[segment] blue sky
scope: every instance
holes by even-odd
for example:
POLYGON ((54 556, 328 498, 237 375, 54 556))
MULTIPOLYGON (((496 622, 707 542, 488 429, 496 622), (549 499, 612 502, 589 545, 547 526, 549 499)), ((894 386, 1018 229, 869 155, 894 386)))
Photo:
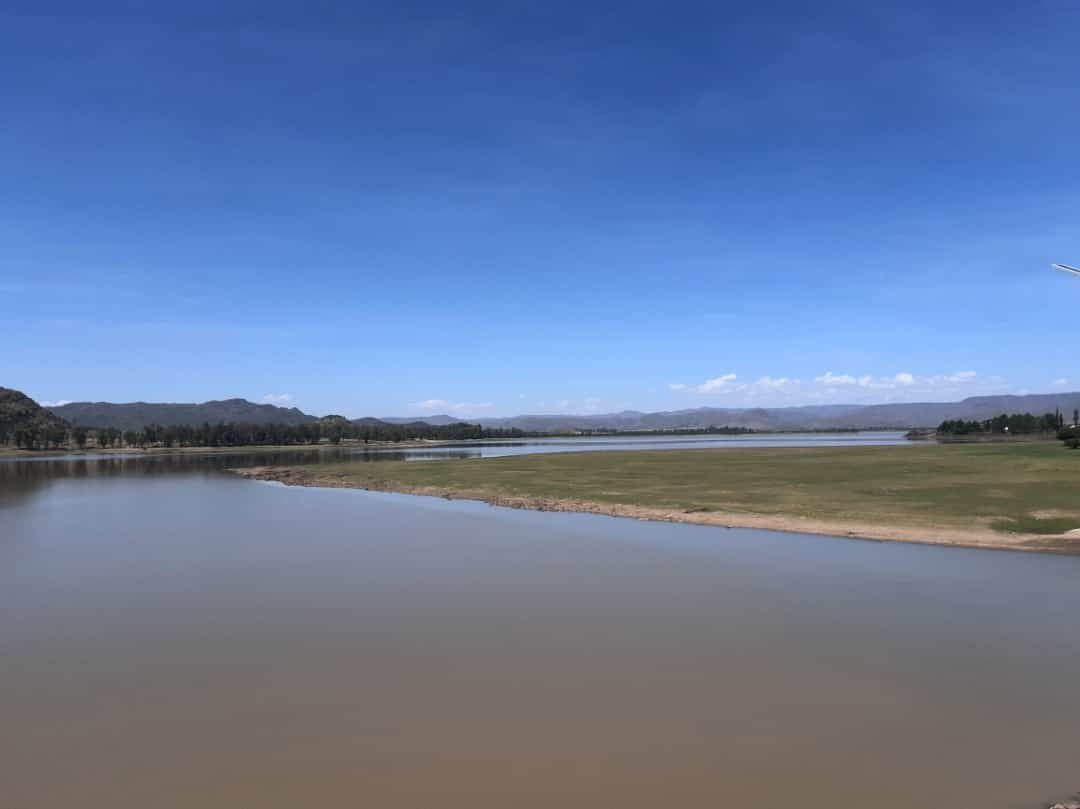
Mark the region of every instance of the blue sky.
POLYGON ((1071 2, 991 3, 362 3, 350 2, 16 3, 0 9, 0 318, 4 331, 0 381, 42 400, 194 401, 235 396, 290 402, 313 413, 493 415, 534 412, 953 399, 980 393, 1080 389, 1077 353, 1080 280, 1050 271, 1051 261, 1080 263, 1079 6, 1071 2))

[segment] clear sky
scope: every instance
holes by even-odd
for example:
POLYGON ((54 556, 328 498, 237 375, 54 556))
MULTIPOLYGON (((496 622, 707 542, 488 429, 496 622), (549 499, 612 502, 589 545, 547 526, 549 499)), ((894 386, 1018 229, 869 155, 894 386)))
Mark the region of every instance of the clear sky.
POLYGON ((0 382, 42 400, 191 401, 231 397, 287 401, 315 414, 394 415, 448 412, 463 416, 855 401, 945 400, 981 393, 1080 390, 1080 280, 1049 270, 1050 262, 1080 263, 1080 5, 1074 2, 430 2, 8 2, 0 8, 0 382))

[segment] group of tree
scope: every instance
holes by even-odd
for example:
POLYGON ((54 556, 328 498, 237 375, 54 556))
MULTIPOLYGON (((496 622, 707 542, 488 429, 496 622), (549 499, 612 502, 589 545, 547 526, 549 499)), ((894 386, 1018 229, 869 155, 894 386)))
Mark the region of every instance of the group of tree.
POLYGON ((16 428, 6 428, 0 427, 0 446, 6 447, 11 446, 23 449, 57 449, 68 445, 70 432, 67 426, 52 424, 50 425, 29 425, 16 428))
POLYGON ((1060 411, 1036 416, 1030 413, 1016 414, 1003 414, 987 420, 945 420, 938 426, 937 431, 940 435, 951 436, 1008 435, 1055 434, 1073 448, 1080 447, 1080 408, 1073 411, 1073 418, 1071 426, 1066 424, 1064 415, 1060 411))
POLYGON ((1058 433, 1058 438, 1063 441, 1068 448, 1073 449, 1080 449, 1080 409, 1074 409, 1072 426, 1063 426, 1058 433))
POLYGON ((62 419, 43 408, 20 391, 0 387, 0 446, 15 446, 28 449, 45 448, 57 448, 66 444, 69 438, 70 426, 62 419))
POLYGON ((140 430, 118 430, 111 427, 93 431, 99 447, 123 446, 144 448, 159 447, 230 447, 251 446, 339 444, 346 440, 369 442, 395 442, 424 439, 455 440, 485 437, 481 426, 462 423, 435 427, 431 425, 397 425, 371 421, 357 424, 340 417, 328 417, 317 422, 304 424, 258 424, 227 422, 197 425, 149 425, 140 430))
MULTIPOLYGON (((148 425, 140 429, 121 429, 114 427, 69 426, 58 419, 46 427, 26 427, 10 432, 0 431, 0 446, 13 444, 22 449, 50 449, 69 447, 80 449, 222 447, 340 444, 344 441, 363 443, 395 443, 418 440, 456 441, 482 439, 519 439, 552 435, 547 433, 525 431, 518 428, 489 428, 466 422, 438 425, 423 422, 391 423, 369 418, 351 421, 341 416, 327 416, 316 422, 299 424, 223 422, 194 425, 148 425)), ((634 434, 717 434, 728 435, 751 433, 750 429, 741 427, 711 426, 698 429, 652 431, 638 431, 634 434)), ((614 431, 581 431, 574 434, 591 435, 613 434, 614 431)))
POLYGON ((293 425, 272 423, 258 424, 232 422, 206 423, 199 425, 148 425, 141 429, 120 430, 114 427, 97 428, 80 426, 70 427, 59 420, 49 425, 27 425, 11 430, 0 429, 0 446, 14 446, 24 449, 51 449, 66 447, 110 449, 117 448, 232 447, 250 446, 339 444, 345 441, 392 443, 414 440, 438 440, 449 441, 485 438, 523 438, 527 433, 518 429, 486 429, 477 424, 462 423, 435 425, 424 423, 392 424, 371 419, 353 422, 341 417, 326 417, 317 422, 293 425))

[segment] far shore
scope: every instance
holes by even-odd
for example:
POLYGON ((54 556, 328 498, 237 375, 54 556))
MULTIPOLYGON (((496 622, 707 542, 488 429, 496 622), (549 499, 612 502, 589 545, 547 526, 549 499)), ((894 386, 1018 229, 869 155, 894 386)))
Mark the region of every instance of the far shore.
POLYGON ((494 506, 545 511, 589 513, 648 520, 971 548, 1080 554, 1080 456, 1050 445, 989 447, 928 447, 920 451, 871 448, 796 450, 678 450, 626 453, 572 453, 496 459, 346 465, 270 466, 231 470, 243 477, 294 486, 344 488, 481 501, 494 506), (994 504, 999 500, 1007 505, 999 512, 994 504))
POLYGON ((337 449, 372 450, 417 448, 438 446, 460 443, 456 441, 415 439, 397 442, 368 442, 344 441, 340 444, 322 443, 314 444, 260 445, 225 446, 212 447, 202 446, 170 447, 152 447, 66 448, 29 450, 12 447, 0 447, 0 457, 20 457, 24 458, 111 455, 120 457, 186 454, 241 454, 267 452, 311 451, 337 449))

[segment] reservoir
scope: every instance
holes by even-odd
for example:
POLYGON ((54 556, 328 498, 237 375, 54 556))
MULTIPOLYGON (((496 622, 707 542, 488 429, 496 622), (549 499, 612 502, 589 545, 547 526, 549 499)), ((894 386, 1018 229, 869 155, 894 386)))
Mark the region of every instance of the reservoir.
MULTIPOLYGON (((1080 791, 1080 557, 965 550, 492 508, 483 504, 346 490, 291 488, 235 478, 224 467, 280 461, 271 453, 238 455, 6 460, 0 467, 0 803, 14 808, 175 809, 337 807, 502 809, 506 807, 835 807, 1035 809, 1080 791)), ((339 461, 342 450, 310 454, 339 461)))

